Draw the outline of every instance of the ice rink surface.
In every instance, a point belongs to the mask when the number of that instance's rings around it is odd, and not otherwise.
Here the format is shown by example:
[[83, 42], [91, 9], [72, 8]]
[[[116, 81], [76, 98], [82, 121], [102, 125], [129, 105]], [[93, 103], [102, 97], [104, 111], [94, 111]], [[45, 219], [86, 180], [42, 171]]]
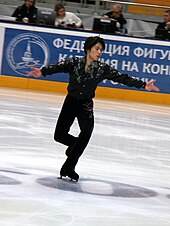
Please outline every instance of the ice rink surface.
[[[76, 169], [80, 176], [78, 183], [57, 179], [61, 167], [66, 158], [65, 153], [66, 146], [55, 142], [53, 137], [56, 121], [60, 111], [64, 97], [54, 94], [0, 88], [0, 204], [0, 226], [170, 226], [170, 107], [118, 101], [111, 101], [95, 99], [95, 125], [94, 132], [88, 146], [80, 159]], [[76, 136], [80, 131], [76, 120], [70, 132]]]

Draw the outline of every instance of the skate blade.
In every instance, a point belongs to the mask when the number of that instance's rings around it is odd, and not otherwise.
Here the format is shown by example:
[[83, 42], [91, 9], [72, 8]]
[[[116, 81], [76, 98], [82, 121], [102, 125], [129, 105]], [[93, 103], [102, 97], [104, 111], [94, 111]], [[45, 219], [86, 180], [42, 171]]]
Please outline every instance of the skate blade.
[[[64, 181], [75, 183], [78, 182], [78, 178], [77, 180], [69, 177], [67, 176], [61, 176], [56, 178]], [[63, 177], [64, 177], [64, 178], [63, 179]]]

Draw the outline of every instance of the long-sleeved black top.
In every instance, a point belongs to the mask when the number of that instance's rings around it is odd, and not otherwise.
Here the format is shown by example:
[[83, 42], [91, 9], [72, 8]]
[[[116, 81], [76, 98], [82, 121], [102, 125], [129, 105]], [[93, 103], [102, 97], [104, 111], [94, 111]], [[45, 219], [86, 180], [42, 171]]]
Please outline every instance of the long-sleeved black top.
[[128, 32], [126, 27], [127, 23], [127, 21], [124, 17], [123, 14], [119, 14], [121, 15], [117, 18], [114, 17], [112, 13], [112, 11], [106, 13], [103, 15], [105, 15], [112, 19], [116, 20], [119, 24], [119, 26], [116, 26], [117, 30], [115, 31], [122, 31], [120, 30], [124, 29], [124, 33], [126, 34]]
[[166, 28], [166, 22], [161, 22], [163, 23], [160, 23], [157, 27], [155, 31], [155, 36], [157, 39], [164, 40], [170, 40], [170, 29]]
[[98, 83], [99, 83], [105, 79], [111, 80], [128, 86], [131, 87], [141, 88], [145, 88], [146, 84], [146, 82], [131, 77], [126, 74], [122, 74], [115, 69], [108, 65], [104, 63], [102, 63], [98, 61], [94, 61], [90, 67], [88, 72], [85, 72], [85, 67], [86, 61], [85, 57], [83, 58], [73, 58], [75, 57], [68, 59], [55, 64], [44, 67], [41, 70], [43, 76], [49, 75], [51, 74], [64, 72], [65, 73], [69, 73], [70, 77], [69, 78], [68, 93], [72, 96], [77, 98], [78, 99], [92, 99], [95, 95], [95, 91], [97, 87]]
[[28, 18], [29, 21], [27, 22], [32, 23], [36, 23], [37, 17], [37, 9], [34, 5], [28, 8], [27, 9], [26, 4], [21, 5], [23, 6], [18, 6], [15, 10], [12, 15], [12, 17], [16, 17], [16, 21], [22, 22], [22, 20], [24, 17]]

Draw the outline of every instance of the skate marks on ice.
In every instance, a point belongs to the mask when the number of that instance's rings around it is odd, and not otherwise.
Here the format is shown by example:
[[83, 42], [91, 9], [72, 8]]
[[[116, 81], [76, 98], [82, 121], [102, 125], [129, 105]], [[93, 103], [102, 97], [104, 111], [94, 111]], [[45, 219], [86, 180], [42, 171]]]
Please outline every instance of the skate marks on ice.
[[[146, 198], [153, 197], [157, 196], [157, 192], [153, 191], [153, 190], [140, 187], [128, 184], [109, 181], [100, 180], [94, 179], [85, 179], [81, 178], [77, 183], [67, 178], [60, 179], [56, 177], [46, 177], [42, 178], [39, 178], [35, 179], [35, 182], [43, 186], [45, 186], [49, 188], [62, 190], [65, 191], [76, 192], [81, 194], [82, 193], [86, 193], [94, 195], [111, 196], [116, 197], [135, 198]], [[4, 175], [0, 173], [0, 185], [15, 185], [22, 184], [22, 181], [20, 181], [9, 176]], [[12, 171], [14, 172], [10, 171], [10, 173], [18, 173], [14, 171]], [[0, 172], [5, 173], [3, 172], [5, 171], [0, 169]]]
[[[29, 175], [29, 173], [23, 172], [13, 169], [6, 169], [0, 168], [0, 185], [15, 185], [22, 184], [22, 182], [9, 176], [11, 173], [11, 175], [15, 174], [28, 175]], [[8, 175], [5, 175], [6, 174]]]
[[[94, 133], [80, 165], [80, 179], [78, 183], [70, 182], [68, 178], [58, 179], [60, 167], [63, 163], [65, 148], [53, 141], [53, 131], [64, 97], [60, 96], [31, 92], [1, 89], [0, 102], [1, 109], [0, 144], [1, 155], [0, 178], [0, 226], [99, 226], [170, 226], [169, 202], [170, 198], [170, 180], [169, 171], [170, 163], [169, 159], [170, 133], [170, 107], [164, 107], [127, 103], [96, 100], [95, 115], [96, 123]], [[76, 124], [72, 131], [77, 132]]]
[[[67, 178], [60, 179], [56, 177], [45, 177], [41, 178], [35, 178], [35, 182], [43, 186], [54, 189], [58, 189], [64, 191], [76, 192], [80, 194], [85, 193], [93, 195], [97, 195], [114, 197], [131, 198], [146, 198], [155, 197], [159, 194], [153, 190], [149, 189], [124, 183], [120, 183], [111, 181], [92, 179], [87, 179], [89, 178], [83, 179], [81, 178], [78, 183], [70, 180], [70, 178], [66, 177]], [[9, 174], [20, 174], [24, 176], [30, 175], [32, 174], [28, 173], [24, 170], [24, 173], [21, 169], [21, 171], [15, 170], [8, 170], [0, 169], [0, 185], [17, 185], [22, 184], [22, 181], [20, 181], [9, 176]], [[163, 188], [163, 189], [170, 190], [170, 188], [164, 187]], [[166, 195], [167, 198], [170, 199], [170, 195]], [[7, 175], [3, 174], [7, 173]]]
[[19, 198], [13, 199], [7, 199], [5, 198], [1, 200], [0, 205], [0, 225], [3, 226], [57, 226], [70, 225], [74, 225], [75, 219], [74, 215], [73, 214], [61, 207], [50, 204], [43, 202], [40, 200], [34, 200], [26, 198], [24, 199]]
[[[95, 179], [81, 178], [78, 183], [72, 182], [67, 178], [60, 180], [55, 177], [48, 176], [44, 177], [38, 177], [38, 175], [31, 175], [31, 173], [23, 173], [25, 174], [20, 174], [22, 179], [20, 179], [21, 185], [13, 184], [12, 186], [9, 182], [10, 190], [15, 190], [17, 191], [24, 188], [24, 184], [29, 176], [33, 178], [31, 187], [37, 188], [36, 184], [40, 185], [37, 191], [38, 197], [33, 193], [32, 197], [23, 196], [23, 194], [19, 197], [13, 198], [7, 197], [1, 198], [0, 209], [0, 221], [3, 226], [46, 226], [58, 226], [69, 225], [73, 226], [88, 225], [97, 226], [102, 222], [102, 226], [106, 226], [115, 224], [117, 226], [122, 226], [122, 223], [127, 221], [126, 226], [138, 226], [142, 225], [149, 226], [153, 225], [156, 226], [169, 226], [169, 222], [164, 219], [156, 218], [151, 215], [144, 215], [137, 213], [129, 214], [121, 211], [125, 203], [122, 205], [123, 199], [132, 198], [133, 200], [141, 198], [145, 200], [145, 198], [149, 199], [158, 195], [155, 191], [124, 183], [111, 182], [106, 180], [99, 180]], [[104, 201], [104, 199], [107, 204], [112, 205], [112, 209], [108, 208], [106, 212], [104, 207], [100, 208], [97, 204]], [[82, 200], [81, 203], [87, 199], [88, 206], [80, 206], [83, 204], [77, 205], [75, 200]], [[68, 203], [68, 198], [71, 199], [71, 211], [70, 209], [70, 205], [63, 205], [64, 202]], [[95, 204], [97, 209], [102, 211], [100, 214], [94, 211]], [[14, 168], [12, 176], [18, 172]], [[116, 198], [123, 198], [122, 201], [116, 201]], [[5, 180], [0, 175], [0, 181]], [[1, 173], [5, 175], [4, 169]], [[8, 178], [11, 174], [7, 172]], [[25, 168], [23, 172], [27, 172]], [[107, 201], [106, 197], [110, 198]], [[90, 199], [93, 204], [90, 204]], [[142, 206], [142, 200], [140, 201]], [[48, 192], [49, 198], [47, 195]]]
[[[52, 205], [50, 206], [40, 201], [36, 200], [32, 201], [27, 199], [24, 200], [20, 199], [7, 200], [3, 199], [5, 200], [1, 200], [0, 208], [1, 212], [1, 218], [0, 222], [1, 222], [3, 226], [64, 226], [68, 225], [73, 226], [77, 226], [84, 225], [82, 226], [90, 225], [95, 226], [99, 225], [106, 226], [113, 226], [111, 225], [119, 226], [123, 226], [120, 222], [124, 222], [123, 225], [129, 226], [136, 226], [136, 225], [140, 226], [144, 225], [147, 226], [151, 226], [150, 221], [155, 226], [169, 226], [169, 223], [165, 220], [156, 218], [152, 216], [141, 216], [135, 213], [132, 216], [126, 213], [122, 214], [113, 213], [108, 210], [107, 216], [104, 212], [99, 214], [93, 214], [93, 212], [87, 216], [82, 214], [82, 216], [77, 213], [77, 217], [70, 211], [66, 208], [61, 207]], [[6, 201], [8, 201], [8, 205], [6, 205]], [[74, 209], [74, 205], [72, 208]], [[74, 210], [77, 211], [77, 209]]]
[[41, 184], [41, 185], [56, 189], [80, 193], [86, 193], [94, 195], [111, 196], [115, 197], [136, 198], [144, 198], [153, 197], [157, 195], [157, 192], [156, 192], [152, 190], [128, 184], [121, 183], [108, 181], [93, 179], [85, 179], [81, 178], [77, 183], [70, 180], [69, 178], [59, 179], [55, 177], [44, 177], [46, 178], [41, 178], [37, 179], [37, 183]]
[[14, 185], [21, 184], [21, 182], [17, 180], [10, 177], [5, 176], [0, 174], [0, 185]]

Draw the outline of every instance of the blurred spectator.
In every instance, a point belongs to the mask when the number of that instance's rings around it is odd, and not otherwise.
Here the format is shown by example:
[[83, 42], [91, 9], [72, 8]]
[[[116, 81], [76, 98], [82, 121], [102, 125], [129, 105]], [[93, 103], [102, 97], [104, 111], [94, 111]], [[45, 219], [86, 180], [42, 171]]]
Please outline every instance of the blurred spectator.
[[35, 6], [35, 0], [26, 0], [23, 2], [25, 2], [22, 6], [18, 6], [15, 10], [12, 15], [12, 17], [16, 17], [16, 21], [27, 23], [36, 23], [37, 15], [37, 8]]
[[127, 29], [126, 26], [127, 22], [123, 15], [123, 8], [121, 4], [114, 4], [112, 8], [112, 11], [108, 12], [109, 13], [104, 14], [104, 18], [108, 18], [116, 20], [118, 22], [116, 23], [117, 31], [118, 33], [125, 34], [127, 33]]
[[65, 8], [62, 4], [58, 4], [56, 5], [55, 6], [54, 10], [56, 13], [55, 26], [67, 27], [78, 28], [83, 28], [82, 20], [73, 13], [71, 12], [67, 12], [66, 13]]
[[165, 10], [163, 16], [164, 22], [160, 23], [157, 27], [155, 31], [155, 37], [156, 39], [165, 40], [170, 40], [170, 10]]

